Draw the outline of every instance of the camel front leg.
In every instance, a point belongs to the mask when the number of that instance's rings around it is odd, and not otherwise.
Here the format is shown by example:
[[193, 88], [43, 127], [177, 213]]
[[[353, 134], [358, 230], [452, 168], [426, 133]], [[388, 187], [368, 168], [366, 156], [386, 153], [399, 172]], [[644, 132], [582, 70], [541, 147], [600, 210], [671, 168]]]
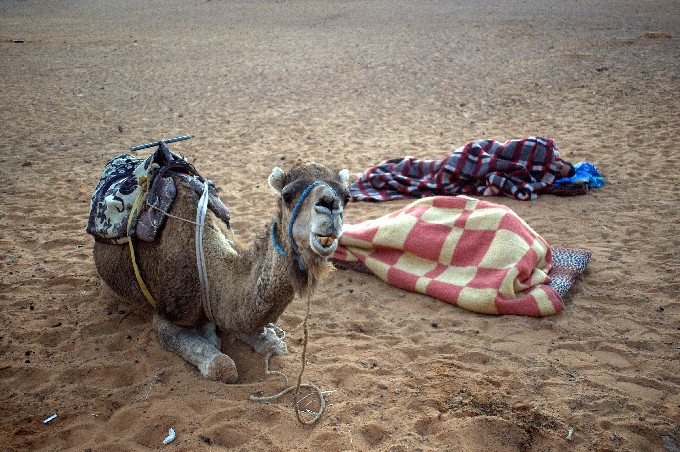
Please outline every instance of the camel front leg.
[[234, 361], [227, 355], [223, 353], [204, 335], [193, 329], [177, 326], [154, 313], [154, 326], [156, 330], [162, 347], [178, 355], [188, 362], [196, 366], [204, 376], [210, 379], [230, 383], [236, 382], [238, 375]]
[[206, 322], [202, 329], [202, 334], [208, 341], [212, 345], [219, 350], [221, 349], [221, 341], [217, 333], [217, 328], [215, 324], [211, 322]]

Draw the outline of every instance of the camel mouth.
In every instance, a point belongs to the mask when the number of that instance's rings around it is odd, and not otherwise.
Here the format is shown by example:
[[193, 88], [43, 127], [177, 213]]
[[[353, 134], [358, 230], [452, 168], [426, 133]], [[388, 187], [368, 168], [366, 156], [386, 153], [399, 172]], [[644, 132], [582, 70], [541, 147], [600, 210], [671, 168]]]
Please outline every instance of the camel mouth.
[[316, 253], [320, 255], [325, 257], [329, 256], [333, 254], [338, 244], [338, 237], [334, 235], [321, 234], [317, 233], [315, 234], [310, 234], [310, 240], [312, 248]]

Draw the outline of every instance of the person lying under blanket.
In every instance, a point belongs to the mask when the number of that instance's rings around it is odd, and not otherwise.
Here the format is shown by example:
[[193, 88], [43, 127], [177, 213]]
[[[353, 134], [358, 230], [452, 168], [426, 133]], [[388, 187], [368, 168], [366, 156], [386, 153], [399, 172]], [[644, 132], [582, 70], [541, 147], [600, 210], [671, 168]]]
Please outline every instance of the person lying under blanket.
[[423, 160], [407, 157], [388, 160], [363, 172], [349, 188], [354, 201], [383, 201], [413, 197], [417, 198], [440, 195], [468, 194], [489, 196], [500, 194], [522, 200], [535, 200], [538, 194], [554, 183], [558, 178], [574, 176], [574, 165], [562, 159], [553, 139], [538, 137], [529, 137], [503, 142], [486, 139], [469, 142], [441, 160]]

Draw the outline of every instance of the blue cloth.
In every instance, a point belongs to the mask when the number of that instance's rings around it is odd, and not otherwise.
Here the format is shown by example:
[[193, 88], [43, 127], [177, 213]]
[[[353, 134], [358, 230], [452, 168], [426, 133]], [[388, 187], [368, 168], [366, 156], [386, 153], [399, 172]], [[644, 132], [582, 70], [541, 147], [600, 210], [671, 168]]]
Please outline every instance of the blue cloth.
[[576, 184], [588, 184], [590, 188], [601, 188], [605, 183], [605, 179], [600, 174], [597, 168], [593, 164], [586, 162], [583, 162], [574, 164], [575, 172], [574, 176], [570, 177], [560, 178], [553, 182], [553, 185], [558, 186]]

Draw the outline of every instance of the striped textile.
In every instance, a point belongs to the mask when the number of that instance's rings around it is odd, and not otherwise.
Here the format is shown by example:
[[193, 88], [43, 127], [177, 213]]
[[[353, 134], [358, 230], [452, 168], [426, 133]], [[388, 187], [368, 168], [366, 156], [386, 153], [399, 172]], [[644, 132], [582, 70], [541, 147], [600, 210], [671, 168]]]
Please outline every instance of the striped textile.
[[438, 196], [418, 200], [401, 209], [374, 220], [344, 226], [338, 249], [333, 257], [339, 263], [359, 262], [384, 281], [401, 289], [422, 293], [475, 312], [487, 314], [510, 314], [532, 316], [547, 316], [563, 311], [564, 305], [561, 294], [549, 285], [552, 254], [548, 244], [509, 208], [464, 196]]
[[524, 139], [509, 140], [504, 143], [493, 140], [482, 140], [472, 141], [441, 160], [423, 160], [407, 157], [389, 160], [360, 174], [357, 179], [350, 187], [350, 192], [354, 201], [384, 201], [414, 197], [418, 198], [430, 196], [460, 194], [489, 195], [501, 194], [521, 200], [532, 200], [537, 198], [537, 194], [552, 184], [555, 180], [557, 172], [556, 162], [562, 159], [553, 139], [537, 137], [529, 137]]

